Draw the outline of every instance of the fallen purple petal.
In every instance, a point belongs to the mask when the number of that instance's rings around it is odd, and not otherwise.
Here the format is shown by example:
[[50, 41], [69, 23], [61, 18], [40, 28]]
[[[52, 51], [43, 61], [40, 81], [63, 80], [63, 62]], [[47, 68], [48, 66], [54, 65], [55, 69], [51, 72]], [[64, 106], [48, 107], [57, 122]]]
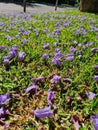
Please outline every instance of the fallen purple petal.
[[87, 92], [86, 94], [89, 99], [92, 100], [93, 100], [93, 98], [97, 95], [95, 93], [91, 92]]
[[98, 130], [98, 114], [95, 116], [92, 115], [91, 118], [92, 122], [94, 126], [94, 130]]
[[33, 111], [35, 116], [38, 118], [42, 118], [51, 117], [53, 116], [53, 113], [50, 109], [50, 107], [45, 107], [44, 109], [40, 109], [36, 110]]
[[3, 105], [7, 103], [10, 99], [10, 95], [7, 91], [7, 93], [3, 95], [0, 95], [0, 105]]

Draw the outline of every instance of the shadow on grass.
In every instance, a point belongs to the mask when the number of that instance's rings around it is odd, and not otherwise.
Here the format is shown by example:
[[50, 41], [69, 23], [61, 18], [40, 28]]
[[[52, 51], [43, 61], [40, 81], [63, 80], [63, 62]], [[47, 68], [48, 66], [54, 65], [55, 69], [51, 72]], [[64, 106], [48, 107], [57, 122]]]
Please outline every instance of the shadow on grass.
[[[28, 2], [26, 2], [27, 7], [33, 7], [31, 8], [36, 7], [41, 7], [43, 5], [54, 7], [55, 7], [55, 4], [52, 4], [44, 2], [36, 2], [34, 1], [30, 3]], [[8, 1], [10, 0], [0, 0], [0, 3], [11, 4], [15, 4], [21, 6], [23, 6], [23, 2], [19, 2], [15, 1], [13, 3], [13, 0]], [[58, 5], [59, 8], [64, 8], [68, 7], [75, 8], [75, 6], [71, 6], [66, 4], [61, 4], [63, 5]]]

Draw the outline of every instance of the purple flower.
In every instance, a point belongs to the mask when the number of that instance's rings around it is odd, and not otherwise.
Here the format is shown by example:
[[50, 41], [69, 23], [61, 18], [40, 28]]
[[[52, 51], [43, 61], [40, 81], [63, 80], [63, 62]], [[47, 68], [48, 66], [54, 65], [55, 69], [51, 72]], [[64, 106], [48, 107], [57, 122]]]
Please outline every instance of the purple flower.
[[21, 61], [19, 62], [23, 61], [26, 55], [25, 52], [19, 52], [18, 55], [18, 61]]
[[3, 59], [3, 61], [4, 65], [8, 65], [9, 61], [10, 61], [10, 57], [9, 56], [5, 56]]
[[59, 20], [55, 25], [55, 27], [60, 27], [62, 20]]
[[60, 61], [63, 59], [64, 59], [64, 53], [63, 55], [59, 49], [56, 50], [59, 51], [55, 54], [52, 60], [52, 63], [57, 66], [61, 66], [60, 65], [64, 63]]
[[18, 53], [14, 51], [12, 50], [11, 49], [10, 54], [12, 58], [16, 56], [17, 54]]
[[61, 76], [57, 75], [54, 75], [52, 79], [51, 78], [51, 83], [60, 83], [61, 79]]
[[0, 51], [5, 51], [6, 47], [4, 45], [0, 45]]
[[24, 27], [20, 27], [19, 30], [20, 32], [24, 32]]
[[71, 61], [73, 61], [74, 57], [74, 54], [67, 54], [66, 56], [66, 60]]
[[44, 53], [42, 57], [43, 59], [44, 60], [45, 60], [49, 58], [49, 57], [45, 52], [45, 55]]
[[70, 48], [70, 52], [74, 53], [78, 50], [72, 46]]
[[91, 51], [94, 52], [98, 52], [98, 48], [92, 48]]
[[33, 93], [33, 94], [37, 91], [35, 90], [39, 87], [38, 86], [34, 84], [26, 89], [24, 94], [22, 95], [26, 95], [28, 93]]
[[76, 45], [79, 43], [76, 41], [72, 42]]
[[87, 97], [91, 100], [93, 100], [93, 99], [96, 95], [96, 94], [92, 92], [88, 92], [87, 94], [86, 92]]
[[55, 95], [54, 91], [50, 91], [49, 89], [47, 99], [49, 105], [52, 106], [53, 106], [53, 101], [55, 97]]
[[64, 78], [63, 81], [65, 82], [69, 82], [70, 84], [71, 80], [70, 78]]
[[52, 59], [52, 63], [57, 66], [59, 66], [63, 63], [61, 62], [59, 57], [55, 57]]
[[90, 46], [94, 44], [94, 42], [89, 42], [87, 43], [89, 47]]
[[71, 119], [76, 130], [80, 130], [80, 126], [78, 121], [74, 121], [76, 120], [73, 118]]
[[54, 31], [54, 34], [59, 35], [60, 34], [60, 30], [58, 29]]
[[8, 35], [4, 37], [7, 38], [10, 42], [12, 39], [12, 37]]
[[53, 116], [53, 113], [50, 109], [50, 105], [49, 107], [45, 107], [44, 109], [35, 110], [33, 111], [35, 116], [38, 118], [42, 118], [51, 117]]
[[0, 118], [2, 118], [5, 114], [6, 116], [6, 111], [2, 106], [0, 109]]
[[62, 52], [60, 50], [60, 48], [56, 48], [56, 52], [58, 53]]
[[94, 78], [97, 82], [98, 80], [98, 75], [94, 75]]
[[7, 103], [10, 99], [10, 95], [7, 91], [7, 93], [3, 95], [0, 95], [0, 105], [3, 105]]
[[15, 45], [10, 48], [10, 52], [9, 52], [12, 58], [16, 56], [18, 53], [18, 47], [19, 46]]
[[42, 82], [45, 78], [41, 76], [37, 78], [32, 78], [31, 81], [35, 83]]
[[43, 47], [45, 49], [49, 48], [49, 43], [45, 43]]
[[54, 56], [54, 58], [58, 58], [57, 57], [64, 59], [64, 54], [62, 54], [59, 50]]
[[97, 69], [98, 69], [98, 65], [94, 65], [94, 68]]
[[94, 130], [98, 130], [98, 114], [95, 116], [92, 115], [91, 118], [92, 122], [94, 126]]

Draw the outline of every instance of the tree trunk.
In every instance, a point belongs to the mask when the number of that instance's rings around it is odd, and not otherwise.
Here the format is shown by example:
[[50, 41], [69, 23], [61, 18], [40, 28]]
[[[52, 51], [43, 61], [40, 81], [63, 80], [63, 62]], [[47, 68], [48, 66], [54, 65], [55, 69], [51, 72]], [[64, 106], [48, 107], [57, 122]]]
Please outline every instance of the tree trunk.
[[80, 0], [80, 11], [87, 12], [98, 13], [98, 0]]
[[55, 12], [57, 10], [58, 2], [58, 0], [56, 0], [55, 8]]
[[23, 10], [25, 14], [26, 11], [26, 0], [24, 0], [23, 3]]

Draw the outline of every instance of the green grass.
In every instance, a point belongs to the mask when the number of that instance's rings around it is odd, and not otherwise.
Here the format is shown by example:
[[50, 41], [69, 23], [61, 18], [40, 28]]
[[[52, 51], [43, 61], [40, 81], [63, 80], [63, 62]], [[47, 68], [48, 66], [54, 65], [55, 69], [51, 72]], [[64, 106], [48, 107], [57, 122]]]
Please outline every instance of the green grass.
[[[62, 130], [60, 129], [69, 130], [74, 130], [74, 127], [70, 120], [72, 117], [78, 121], [80, 125], [80, 130], [92, 130], [93, 126], [91, 122], [90, 116], [98, 114], [98, 83], [93, 77], [94, 75], [98, 75], [97, 71], [94, 67], [94, 65], [98, 64], [98, 52], [92, 52], [91, 49], [98, 47], [98, 16], [94, 14], [82, 13], [75, 9], [68, 10], [63, 12], [40, 14], [39, 15], [33, 14], [21, 14], [5, 16], [4, 15], [0, 16], [0, 23], [5, 24], [0, 26], [0, 45], [4, 45], [7, 49], [4, 51], [0, 51], [0, 93], [4, 94], [7, 92], [13, 93], [17, 93], [21, 95], [25, 92], [26, 88], [32, 85], [31, 78], [36, 78], [42, 76], [46, 79], [41, 83], [38, 84], [39, 88], [38, 88], [37, 92], [42, 91], [35, 99], [33, 95], [28, 94], [19, 98], [12, 98], [10, 102], [4, 107], [9, 110], [11, 114], [7, 118], [5, 117], [6, 122], [10, 122], [10, 126], [9, 129], [12, 130], [16, 129], [19, 130], [38, 130], [39, 126], [47, 130]], [[55, 74], [62, 76], [60, 84], [56, 84], [57, 90], [55, 93], [54, 105], [58, 108], [55, 110], [52, 108], [54, 115], [51, 119], [48, 118], [40, 120], [37, 120], [32, 112], [32, 110], [44, 108], [48, 105], [47, 100], [48, 89], [53, 85], [50, 81], [50, 76]], [[74, 54], [74, 61], [69, 61], [65, 59], [61, 59], [63, 63], [60, 67], [53, 65], [52, 60], [56, 52], [56, 48], [60, 48], [61, 51], [65, 56], [70, 53], [70, 47], [76, 48], [77, 50]], [[25, 52], [26, 56], [23, 62], [18, 62], [17, 57], [11, 59], [7, 67], [4, 66], [3, 59], [4, 56], [10, 56], [9, 50], [15, 43], [18, 47], [18, 51]], [[92, 92], [96, 94], [96, 95], [92, 101], [86, 96], [86, 92]], [[49, 57], [45, 62], [42, 57], [44, 53], [48, 53]], [[66, 83], [62, 80], [65, 78], [71, 78], [71, 83]], [[49, 48], [44, 49], [43, 46], [47, 41], [49, 44]], [[82, 51], [82, 56], [79, 58], [78, 51]], [[55, 29], [61, 32], [58, 34], [54, 34]], [[81, 29], [80, 33], [76, 34], [76, 29]], [[12, 37], [12, 41], [6, 38], [8, 35]], [[60, 19], [61, 21], [58, 27], [55, 26]], [[23, 32], [28, 31], [29, 29], [29, 34], [23, 34]], [[97, 30], [92, 31], [93, 26], [97, 28]], [[89, 41], [94, 43], [92, 45], [88, 45]], [[19, 31], [22, 26], [23, 31]], [[66, 100], [70, 96], [70, 101]], [[84, 49], [85, 45], [88, 48]], [[25, 38], [26, 42], [23, 42]], [[35, 34], [38, 33], [38, 35]]]

